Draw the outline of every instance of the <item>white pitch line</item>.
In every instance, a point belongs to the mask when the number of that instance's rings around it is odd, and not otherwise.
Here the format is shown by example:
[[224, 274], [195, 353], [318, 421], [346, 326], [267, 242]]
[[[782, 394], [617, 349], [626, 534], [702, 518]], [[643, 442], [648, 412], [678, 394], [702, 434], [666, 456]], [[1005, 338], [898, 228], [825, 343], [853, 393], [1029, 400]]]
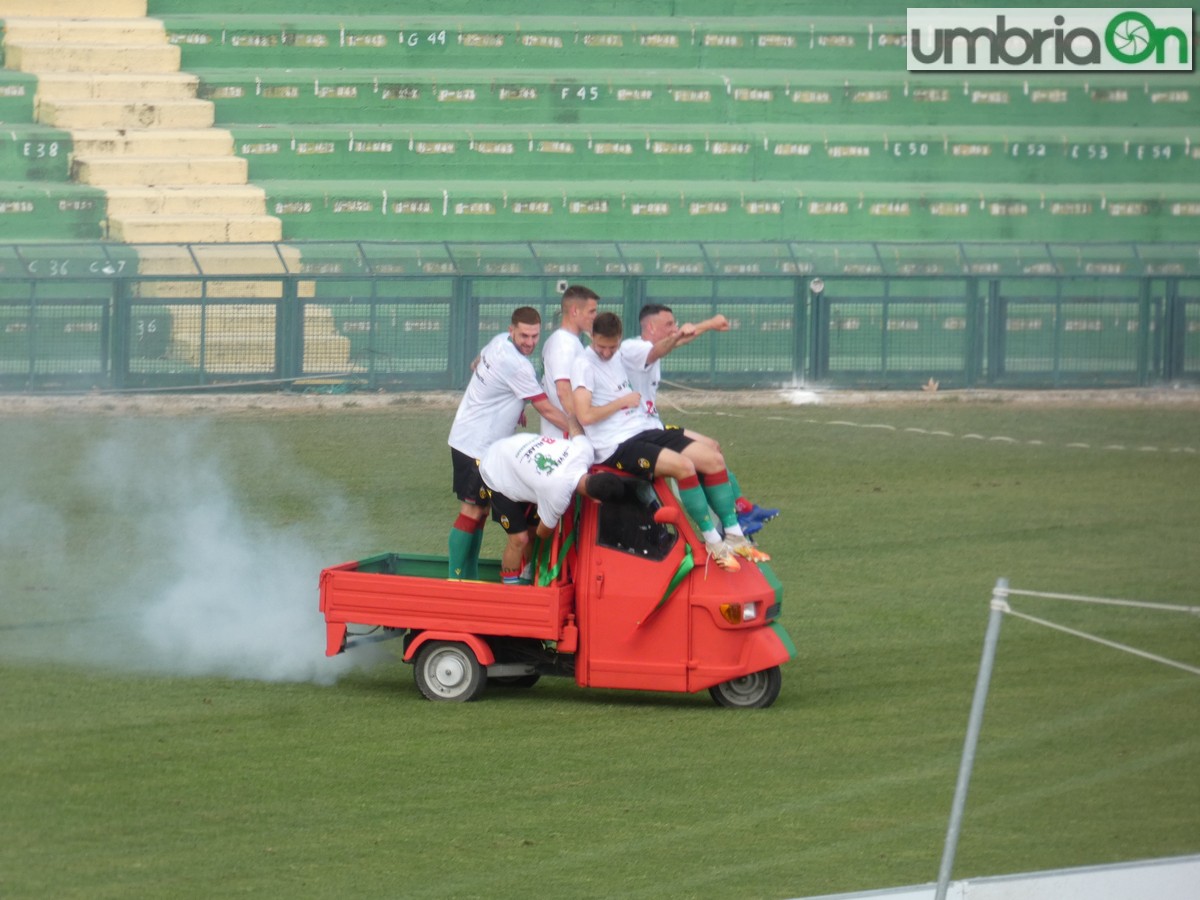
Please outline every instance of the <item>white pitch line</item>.
[[[823, 421], [805, 417], [801, 422], [811, 425], [826, 425], [909, 433], [932, 436], [957, 437], [954, 433], [943, 430], [929, 430], [914, 426], [900, 427], [884, 423], [860, 423], [847, 420], [837, 420]], [[1139, 452], [1149, 453], [1166, 452], [1176, 454], [1197, 454], [1200, 450], [1192, 446], [1174, 447], [1164, 449], [1155, 445], [1145, 445], [1132, 448], [1123, 444], [1102, 445], [1100, 449], [1119, 451], [1135, 450]], [[973, 440], [1041, 447], [1048, 445], [1042, 439], [1032, 439], [1022, 440], [1005, 435], [988, 436], [976, 433], [969, 433], [959, 436], [962, 440]], [[1071, 442], [1061, 446], [1070, 449], [1093, 449], [1093, 445], [1086, 442]], [[764, 416], [766, 421], [791, 422], [796, 420], [786, 416]], [[749, 418], [747, 414], [718, 412], [712, 414], [734, 418]]]

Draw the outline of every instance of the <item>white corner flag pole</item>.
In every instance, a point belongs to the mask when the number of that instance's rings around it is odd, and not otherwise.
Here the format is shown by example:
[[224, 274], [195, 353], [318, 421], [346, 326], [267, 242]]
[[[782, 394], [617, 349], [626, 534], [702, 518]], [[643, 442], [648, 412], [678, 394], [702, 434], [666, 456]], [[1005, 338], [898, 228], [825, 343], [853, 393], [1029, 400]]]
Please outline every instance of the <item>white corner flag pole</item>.
[[986, 631], [983, 650], [953, 802], [934, 900], [946, 900], [952, 870], [979, 736], [999, 637], [1001, 621], [1008, 608], [1008, 580], [1002, 578], [997, 581], [990, 605], [991, 611]]

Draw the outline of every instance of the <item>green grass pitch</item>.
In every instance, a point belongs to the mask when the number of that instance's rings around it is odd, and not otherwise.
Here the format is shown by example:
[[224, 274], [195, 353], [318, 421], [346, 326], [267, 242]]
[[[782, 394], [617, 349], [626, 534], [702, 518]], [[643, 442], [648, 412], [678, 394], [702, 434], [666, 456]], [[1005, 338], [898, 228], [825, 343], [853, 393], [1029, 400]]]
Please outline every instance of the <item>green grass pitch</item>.
[[[798, 645], [777, 704], [767, 711], [722, 710], [700, 696], [581, 690], [569, 681], [545, 679], [532, 690], [490, 689], [473, 705], [427, 703], [388, 643], [326, 662], [316, 590], [321, 567], [387, 550], [442, 553], [454, 511], [445, 438], [453, 411], [400, 402], [371, 409], [350, 397], [304, 413], [257, 409], [184, 415], [10, 414], [0, 422], [0, 784], [0, 895], [10, 898], [372, 897], [783, 898], [935, 880], [994, 581], [1007, 576], [1014, 587], [1196, 606], [1200, 571], [1200, 418], [1194, 405], [931, 403], [700, 408], [667, 416], [720, 439], [748, 496], [784, 511], [759, 537], [785, 587], [783, 621]], [[959, 878], [1191, 853], [1200, 850], [1200, 678], [1009, 617], [1005, 621], [954, 875]], [[1195, 616], [1014, 598], [1013, 607], [1195, 666], [1200, 664], [1200, 620]], [[498, 555], [501, 533], [490, 524], [483, 554]]]

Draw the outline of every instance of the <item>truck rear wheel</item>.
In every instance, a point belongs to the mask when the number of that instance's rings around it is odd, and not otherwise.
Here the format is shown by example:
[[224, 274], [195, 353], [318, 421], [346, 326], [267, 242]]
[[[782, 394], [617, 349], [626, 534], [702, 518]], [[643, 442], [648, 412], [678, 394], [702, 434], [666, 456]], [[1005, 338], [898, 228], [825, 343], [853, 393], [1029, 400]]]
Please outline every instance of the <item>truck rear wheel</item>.
[[742, 708], [765, 708], [771, 706], [780, 693], [782, 682], [781, 670], [777, 665], [768, 669], [715, 685], [709, 689], [710, 694], [715, 702], [723, 707]]
[[430, 700], [465, 702], [476, 699], [485, 687], [487, 678], [486, 671], [469, 648], [464, 644], [456, 642], [432, 641], [420, 649], [414, 669], [416, 684], [423, 695]]

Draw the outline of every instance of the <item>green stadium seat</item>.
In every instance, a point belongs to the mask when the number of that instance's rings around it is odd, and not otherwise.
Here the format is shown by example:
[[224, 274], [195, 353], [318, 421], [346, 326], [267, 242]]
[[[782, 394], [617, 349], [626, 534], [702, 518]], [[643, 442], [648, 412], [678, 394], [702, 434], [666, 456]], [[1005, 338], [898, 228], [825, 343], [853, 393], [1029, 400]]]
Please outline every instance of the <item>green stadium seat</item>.
[[1188, 127], [1200, 119], [1200, 81], [1190, 72], [1185, 79], [1166, 78], [1159, 90], [1148, 90], [1145, 81], [1122, 75], [1086, 79], [1047, 76], [1040, 81], [996, 74], [976, 79], [954, 79], [905, 73], [763, 70], [721, 72], [705, 69], [662, 71], [632, 70], [598, 74], [584, 70], [360, 69], [199, 69], [201, 98], [213, 101], [218, 125], [279, 123], [283, 124], [418, 123], [442, 126], [521, 123], [540, 124], [821, 125], [1066, 127], [1070, 126], [1171, 128]]
[[382, 125], [314, 125], [310, 126], [232, 126], [236, 153], [249, 161], [252, 180], [339, 178], [349, 171], [358, 179], [534, 179], [729, 180], [744, 181], [833, 180], [1072, 184], [1187, 182], [1200, 179], [1200, 129], [1121, 129], [976, 126], [942, 127], [795, 126], [553, 125], [484, 126]]
[[103, 192], [95, 188], [68, 183], [42, 182], [16, 182], [0, 181], [0, 238], [7, 240], [46, 240], [57, 241], [101, 238], [103, 234], [102, 222], [105, 212]]
[[0, 131], [0, 168], [6, 179], [16, 180], [65, 182], [69, 180], [71, 156], [74, 145], [70, 132], [45, 126], [33, 124], [13, 123]]
[[252, 179], [336, 178], [350, 171], [358, 178], [425, 179], [450, 176], [459, 179], [516, 179], [623, 178], [642, 179], [727, 177], [745, 181], [756, 178], [757, 156], [764, 152], [761, 140], [748, 140], [747, 129], [628, 126], [484, 126], [320, 125], [316, 126], [233, 127], [237, 152], [249, 160]]
[[666, 229], [678, 240], [719, 240], [735, 234], [740, 240], [910, 240], [917, 234], [924, 240], [957, 241], [969, 234], [975, 240], [1060, 240], [1065, 233], [1085, 240], [1128, 240], [1132, 233], [1150, 240], [1193, 240], [1200, 236], [1200, 188], [1193, 184], [1115, 185], [1055, 185], [938, 183], [651, 181], [634, 182], [568, 181], [387, 181], [320, 181], [265, 181], [269, 213], [283, 220], [285, 234], [298, 239], [426, 240], [431, 232], [453, 241], [496, 240], [657, 240]]
[[713, 73], [696, 70], [666, 73], [636, 71], [616, 73], [606, 79], [573, 71], [389, 70], [349, 69], [244, 70], [195, 69], [201, 79], [200, 96], [213, 102], [218, 125], [246, 123], [356, 123], [503, 124], [512, 122], [636, 124], [640, 122], [717, 123], [750, 117], [750, 110], [738, 107], [723, 78]]
[[34, 101], [37, 84], [37, 77], [29, 73], [0, 69], [0, 123], [32, 123], [34, 119]]
[[425, 15], [402, 16], [288, 15], [282, 23], [278, 15], [164, 15], [169, 41], [181, 49], [183, 69], [214, 67], [280, 67], [452, 69], [460, 68], [507, 69], [575, 68], [580, 71], [698, 68], [719, 69], [763, 68], [896, 70], [905, 67], [904, 18], [810, 16], [713, 18], [657, 17], [641, 12], [635, 16]]
[[[591, 16], [711, 17], [729, 14], [728, 0], [587, 0], [586, 13]], [[813, 0], [738, 0], [739, 15], [756, 17], [812, 14], [814, 7]], [[317, 15], [329, 12], [328, 0], [259, 0], [254, 4], [255, 14], [279, 16]], [[194, 14], [196, 4], [190, 0], [148, 0], [148, 15], [165, 17]], [[903, 16], [905, 8], [894, 0], [865, 0], [854, 5], [859, 14], [869, 16]], [[393, 16], [398, 13], [396, 0], [356, 0], [353, 7], [358, 15]], [[439, 15], [470, 16], [479, 14], [480, 5], [477, 0], [436, 0]], [[498, 15], [527, 15], [530, 11], [529, 0], [489, 0], [487, 7], [490, 13]], [[204, 8], [211, 15], [244, 14], [247, 8], [244, 0], [206, 0]], [[1062, 6], [1087, 5], [1077, 0], [1067, 0]]]
[[[182, 0], [150, 0], [149, 15], [161, 18], [188, 71], [199, 77], [198, 98], [213, 102], [217, 124], [227, 129], [288, 239], [425, 240], [431, 231], [447, 240], [657, 239], [666, 227], [678, 238], [923, 240], [1059, 238], [1064, 228], [1092, 240], [1193, 235], [1200, 91], [1196, 73], [1166, 76], [1027, 74], [931, 75], [904, 70], [904, 6], [871, 0], [842, 17], [800, 0], [752, 0], [734, 16], [718, 0], [616, 0], [569, 7], [560, 15], [530, 15], [526, 0], [498, 0], [484, 9], [455, 0], [412, 12], [381, 0], [366, 0], [334, 15], [312, 0], [266, 0], [247, 13], [245, 3], [217, 0], [200, 13]], [[0, 137], [0, 165], [8, 183], [57, 184], [71, 176], [63, 164], [79, 136], [23, 123]], [[13, 114], [32, 122], [31, 76], [5, 72], [0, 80], [0, 113], [10, 87]]]
[[[1112, 72], [1086, 76], [1053, 74], [1015, 76], [1002, 73], [956, 76], [909, 73], [900, 68], [892, 71], [831, 71], [813, 72], [761, 71], [729, 72], [727, 85], [731, 97], [757, 98], [759, 122], [796, 121], [817, 124], [853, 124], [887, 126], [945, 125], [1080, 126], [1111, 127], [1116, 120], [1123, 127], [1189, 127], [1200, 118], [1200, 81], [1194, 73], [1158, 77], [1152, 89], [1145, 78]], [[732, 117], [718, 121], [742, 121], [748, 99], [740, 105], [733, 100], [724, 105]]]

